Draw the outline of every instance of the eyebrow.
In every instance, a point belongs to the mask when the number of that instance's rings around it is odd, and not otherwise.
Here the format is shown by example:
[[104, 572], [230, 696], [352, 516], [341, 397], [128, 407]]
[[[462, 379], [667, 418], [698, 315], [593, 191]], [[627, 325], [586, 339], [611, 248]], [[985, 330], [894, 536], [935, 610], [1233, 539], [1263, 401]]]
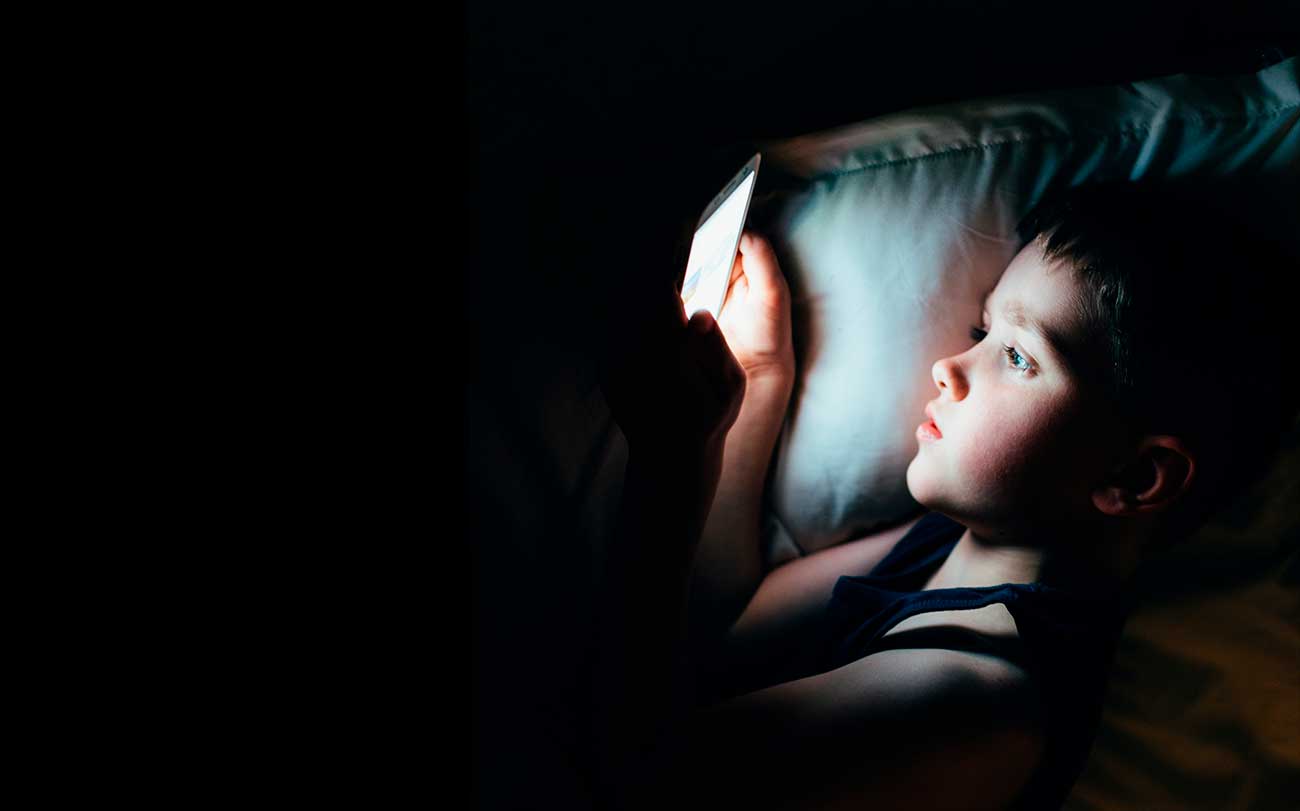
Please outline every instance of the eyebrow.
[[[1078, 371], [1075, 354], [1072, 346], [1065, 335], [1031, 315], [1020, 301], [1010, 300], [1003, 303], [1002, 314], [1011, 325], [1027, 330], [1039, 338], [1056, 360], [1072, 370]], [[988, 300], [992, 293], [992, 289], [984, 295], [981, 303], [982, 311], [988, 311]]]

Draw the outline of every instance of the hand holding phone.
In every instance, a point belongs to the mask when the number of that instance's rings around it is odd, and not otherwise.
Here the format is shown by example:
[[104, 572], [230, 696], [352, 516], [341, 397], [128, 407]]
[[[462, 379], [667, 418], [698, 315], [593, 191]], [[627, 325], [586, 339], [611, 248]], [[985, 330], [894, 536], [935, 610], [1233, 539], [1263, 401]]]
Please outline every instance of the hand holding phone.
[[675, 286], [664, 283], [648, 310], [649, 321], [638, 332], [638, 338], [625, 353], [599, 355], [598, 382], [613, 415], [634, 454], [649, 459], [677, 459], [679, 464], [715, 468], [720, 461], [724, 437], [738, 416], [746, 383], [746, 374], [730, 350], [719, 326], [706, 311], [686, 320]]
[[692, 240], [680, 294], [688, 320], [699, 309], [707, 309], [716, 321], [720, 317], [739, 243], [756, 182], [761, 154], [755, 154], [711, 201], [699, 218]]
[[681, 293], [687, 319], [700, 310], [708, 310], [718, 323], [729, 347], [749, 378], [775, 376], [792, 379], [794, 372], [789, 291], [769, 241], [745, 227], [749, 202], [753, 196], [761, 154], [755, 154], [713, 199], [700, 218], [692, 241]]
[[746, 230], [743, 234], [735, 261], [719, 324], [729, 347], [750, 380], [771, 376], [788, 382], [794, 378], [795, 365], [792, 338], [791, 297], [788, 285], [780, 269], [770, 242], [757, 232]]

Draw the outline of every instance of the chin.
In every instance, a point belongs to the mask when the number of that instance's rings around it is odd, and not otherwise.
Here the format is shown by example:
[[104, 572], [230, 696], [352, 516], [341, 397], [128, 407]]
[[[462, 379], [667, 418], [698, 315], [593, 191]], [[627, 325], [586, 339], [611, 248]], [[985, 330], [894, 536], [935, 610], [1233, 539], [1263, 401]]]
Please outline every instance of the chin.
[[932, 496], [927, 490], [922, 475], [917, 469], [917, 457], [914, 457], [906, 471], [905, 477], [908, 490], [913, 499], [929, 509]]
[[918, 461], [914, 458], [907, 468], [906, 475], [907, 488], [911, 497], [927, 511], [932, 512], [939, 512], [951, 518], [960, 511], [955, 509], [957, 505], [953, 504], [950, 497], [945, 499], [945, 495], [926, 474], [923, 467], [918, 467]]

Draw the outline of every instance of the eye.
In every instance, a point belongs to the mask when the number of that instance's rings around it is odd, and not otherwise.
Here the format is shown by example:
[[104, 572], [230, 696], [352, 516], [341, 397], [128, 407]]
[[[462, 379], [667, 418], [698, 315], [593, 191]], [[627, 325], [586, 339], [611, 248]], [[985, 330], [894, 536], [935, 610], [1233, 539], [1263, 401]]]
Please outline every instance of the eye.
[[[1012, 367], [1017, 370], [1023, 372], [1030, 371], [1032, 367], [1027, 360], [1022, 356], [1012, 347], [1004, 344], [1003, 349], [1008, 358]], [[977, 326], [971, 325], [969, 333], [970, 338], [977, 343], [983, 340], [987, 335], [987, 331]], [[1023, 366], [1017, 364], [1017, 359], [1025, 364]]]
[[[1031, 368], [1027, 360], [1022, 356], [1012, 347], [1003, 345], [1004, 351], [1010, 361], [1012, 366], [1018, 370], [1023, 371], [1027, 371]], [[1025, 366], [1020, 366], [1015, 363], [1017, 358], [1024, 362]]]

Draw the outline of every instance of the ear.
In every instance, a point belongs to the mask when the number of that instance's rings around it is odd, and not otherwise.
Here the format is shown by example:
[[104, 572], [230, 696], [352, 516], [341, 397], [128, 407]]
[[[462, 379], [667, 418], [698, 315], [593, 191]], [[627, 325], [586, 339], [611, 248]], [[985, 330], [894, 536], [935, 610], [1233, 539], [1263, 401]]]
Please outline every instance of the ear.
[[1103, 513], [1115, 516], [1151, 513], [1166, 509], [1189, 490], [1195, 476], [1196, 468], [1194, 455], [1176, 436], [1152, 435], [1143, 438], [1134, 456], [1110, 471], [1107, 477], [1091, 494], [1094, 505]]

